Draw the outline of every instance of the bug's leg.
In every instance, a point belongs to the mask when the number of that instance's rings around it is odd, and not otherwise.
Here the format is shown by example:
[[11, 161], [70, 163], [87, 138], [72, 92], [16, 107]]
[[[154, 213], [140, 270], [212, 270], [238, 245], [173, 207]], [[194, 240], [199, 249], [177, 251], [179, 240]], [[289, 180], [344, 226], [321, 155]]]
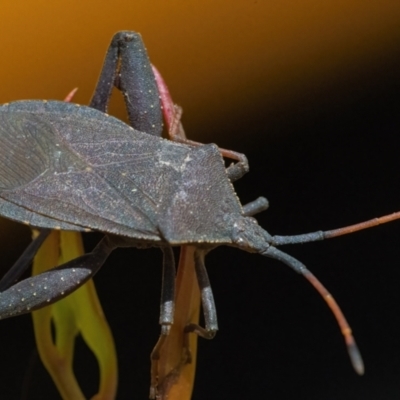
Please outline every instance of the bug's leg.
[[[156, 68], [152, 66], [160, 95], [164, 118], [168, 127], [168, 133], [171, 140], [195, 146], [200, 146], [202, 143], [197, 142], [186, 139], [181, 122], [182, 109], [178, 106], [174, 105], [167, 86], [161, 75]], [[228, 178], [233, 182], [241, 178], [246, 173], [249, 171], [248, 161], [245, 155], [240, 153], [225, 149], [219, 148], [221, 155], [223, 156], [237, 161], [237, 163], [230, 165], [227, 169]]]
[[105, 236], [98, 244], [92, 252], [84, 255], [58, 267], [35, 276], [23, 280], [12, 286], [0, 294], [0, 319], [2, 319], [27, 313], [51, 304], [65, 297], [80, 287], [98, 271], [112, 251], [118, 246], [118, 241], [114, 242], [109, 236]]
[[201, 294], [201, 299], [204, 316], [205, 328], [193, 323], [187, 325], [184, 332], [188, 333], [193, 332], [206, 339], [212, 339], [218, 330], [217, 316], [215, 304], [213, 295], [210, 283], [204, 262], [204, 259], [206, 252], [205, 250], [197, 249], [194, 254], [196, 275]]
[[264, 197], [260, 197], [255, 200], [242, 206], [243, 210], [243, 215], [246, 216], [252, 216], [268, 209], [269, 205], [269, 204], [268, 200]]
[[161, 334], [150, 356], [151, 362], [151, 375], [150, 398], [155, 398], [156, 389], [158, 384], [158, 378], [157, 374], [158, 368], [158, 361], [160, 358], [160, 351], [164, 343], [169, 332], [174, 319], [175, 299], [175, 279], [176, 271], [174, 255], [171, 247], [163, 247], [163, 266], [162, 289], [160, 304], [160, 315], [159, 322], [161, 326]]
[[122, 31], [115, 34], [107, 51], [102, 70], [94, 93], [89, 106], [97, 109], [106, 113], [112, 90], [114, 86], [123, 92], [131, 126], [135, 129], [157, 136], [161, 136], [162, 130], [162, 116], [160, 100], [156, 82], [154, 76], [149, 59], [140, 34], [129, 31]]
[[[230, 150], [224, 149], [219, 147], [220, 154], [224, 157], [235, 160], [238, 162], [230, 165], [227, 169], [227, 174], [229, 179], [233, 182], [239, 179], [246, 174], [249, 170], [249, 166], [247, 158], [244, 154], [240, 153]], [[178, 106], [175, 106], [175, 112], [171, 127], [169, 133], [171, 140], [190, 145], [195, 146], [200, 146], [204, 144], [197, 142], [190, 140], [181, 138], [181, 125], [180, 121], [182, 113], [182, 109]]]
[[14, 284], [18, 279], [26, 270], [29, 266], [33, 258], [40, 247], [44, 241], [48, 236], [52, 230], [46, 229], [41, 229], [39, 234], [27, 247], [22, 254], [14, 264], [7, 272], [3, 277], [0, 282], [0, 293], [4, 291]]

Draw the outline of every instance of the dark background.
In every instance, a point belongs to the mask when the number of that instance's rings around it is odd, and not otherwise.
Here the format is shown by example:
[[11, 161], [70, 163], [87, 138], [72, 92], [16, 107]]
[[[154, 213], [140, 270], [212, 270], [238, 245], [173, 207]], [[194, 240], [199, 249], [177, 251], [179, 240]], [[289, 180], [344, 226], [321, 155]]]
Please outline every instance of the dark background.
[[[323, 229], [332, 229], [400, 210], [399, 172], [400, 92], [399, 32], [388, 28], [377, 15], [372, 15], [365, 23], [365, 31], [376, 29], [380, 20], [389, 45], [383, 51], [375, 37], [365, 38], [361, 28], [344, 38], [338, 48], [356, 51], [361, 45], [371, 50], [358, 60], [350, 58], [345, 62], [332, 58], [334, 67], [325, 68], [324, 53], [315, 52], [314, 57], [304, 62], [304, 70], [309, 66], [309, 76], [293, 61], [292, 75], [286, 80], [257, 81], [258, 74], [249, 67], [236, 91], [215, 91], [205, 86], [199, 98], [211, 98], [213, 111], [207, 112], [209, 104], [199, 107], [179, 94], [186, 88], [172, 84], [171, 90], [185, 110], [184, 124], [188, 137], [205, 142], [216, 141], [220, 146], [245, 153], [250, 161], [251, 172], [234, 185], [243, 204], [263, 194], [270, 202], [270, 209], [257, 217], [259, 224], [273, 234], [297, 234]], [[208, 255], [206, 261], [217, 305], [220, 330], [213, 341], [199, 340], [198, 369], [193, 399], [251, 398], [286, 399], [390, 399], [400, 398], [400, 291], [400, 221], [394, 223], [324, 242], [287, 246], [283, 249], [305, 263], [333, 294], [345, 313], [352, 327], [366, 366], [365, 377], [358, 377], [352, 369], [338, 328], [326, 304], [303, 278], [278, 262], [231, 248], [218, 248]], [[120, 381], [118, 399], [147, 398], [149, 382], [149, 355], [159, 333], [158, 316], [161, 269], [161, 252], [156, 250], [117, 250], [95, 278], [100, 299], [114, 334], [119, 357]], [[1, 348], [0, 369], [2, 397], [9, 399], [19, 399], [25, 375], [32, 373], [28, 399], [58, 398], [52, 383], [38, 361], [28, 370], [34, 345], [30, 316], [0, 321]], [[29, 242], [29, 229], [5, 220], [2, 224], [2, 269], [6, 271]], [[93, 393], [97, 384], [91, 371], [96, 371], [95, 359], [80, 342], [76, 361], [78, 378], [89, 394]], [[319, 26], [321, 36], [335, 28], [339, 38], [349, 14], [344, 10], [334, 25]], [[92, 248], [99, 236], [91, 234], [85, 238], [88, 249]], [[276, 34], [283, 47], [288, 40], [283, 31]], [[196, 84], [189, 89], [189, 98], [197, 98]], [[150, 51], [157, 59], [157, 47], [148, 45]], [[195, 82], [199, 73], [194, 65], [192, 78]], [[387, 10], [388, 21], [393, 21], [393, 10]], [[101, 57], [92, 68], [100, 70]], [[184, 74], [190, 76], [190, 66], [185, 65]], [[59, 95], [60, 99], [72, 86], [67, 86]], [[99, 46], [106, 50], [108, 39]], [[7, 75], [2, 75], [0, 79], [9, 82]], [[240, 78], [234, 74], [232, 85]], [[279, 72], [279, 60], [275, 60], [275, 66]], [[237, 48], [246, 48], [244, 41]], [[232, 96], [228, 105], [223, 101]]]

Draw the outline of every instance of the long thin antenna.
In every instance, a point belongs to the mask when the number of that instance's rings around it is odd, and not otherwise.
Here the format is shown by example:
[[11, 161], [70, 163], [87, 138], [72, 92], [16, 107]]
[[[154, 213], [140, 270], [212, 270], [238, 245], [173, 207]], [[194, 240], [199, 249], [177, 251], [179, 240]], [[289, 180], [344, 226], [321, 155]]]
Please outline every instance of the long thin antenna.
[[364, 375], [364, 364], [356, 343], [352, 334], [352, 331], [343, 313], [334, 298], [316, 277], [299, 261], [293, 257], [279, 250], [272, 246], [268, 247], [269, 248], [260, 254], [276, 259], [284, 263], [303, 276], [310, 282], [327, 303], [334, 315], [344, 337], [348, 352], [352, 365], [356, 372], [360, 375]]
[[277, 235], [272, 237], [272, 245], [277, 246], [288, 244], [304, 243], [309, 242], [322, 240], [336, 237], [352, 233], [358, 231], [373, 227], [390, 222], [395, 220], [400, 219], [400, 211], [377, 218], [375, 218], [363, 222], [336, 229], [325, 231], [318, 231], [304, 234], [288, 236], [279, 236]]
[[394, 212], [396, 213], [389, 214], [378, 218], [374, 218], [370, 220], [340, 228], [324, 232], [324, 238], [332, 238], [362, 230], [373, 227], [390, 222], [396, 220], [400, 218], [400, 212]]

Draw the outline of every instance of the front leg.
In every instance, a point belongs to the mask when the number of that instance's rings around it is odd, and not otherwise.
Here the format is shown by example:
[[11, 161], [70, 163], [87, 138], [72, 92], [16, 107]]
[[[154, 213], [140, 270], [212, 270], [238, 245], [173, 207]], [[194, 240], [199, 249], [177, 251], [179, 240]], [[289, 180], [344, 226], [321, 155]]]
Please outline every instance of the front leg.
[[204, 262], [204, 258], [207, 251], [200, 249], [196, 249], [194, 256], [196, 274], [201, 295], [201, 299], [204, 316], [205, 328], [201, 327], [200, 325], [191, 323], [186, 326], [185, 331], [187, 333], [193, 332], [206, 339], [213, 339], [218, 330], [217, 314], [213, 295], [210, 283]]

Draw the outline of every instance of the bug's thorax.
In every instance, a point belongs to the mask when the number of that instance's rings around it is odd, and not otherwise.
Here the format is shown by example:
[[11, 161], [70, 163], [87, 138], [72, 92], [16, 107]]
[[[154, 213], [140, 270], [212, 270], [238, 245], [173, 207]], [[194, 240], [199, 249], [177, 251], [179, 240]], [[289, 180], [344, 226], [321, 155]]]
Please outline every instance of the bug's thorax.
[[224, 163], [218, 149], [215, 145], [206, 145], [191, 149], [190, 154], [186, 158], [184, 166], [177, 175], [178, 179], [171, 182], [165, 194], [164, 200], [160, 205], [162, 209], [159, 215], [158, 224], [163, 237], [171, 244], [198, 243], [231, 243], [231, 236], [232, 226], [227, 221], [229, 215], [241, 216], [243, 211], [241, 205], [227, 176]]

